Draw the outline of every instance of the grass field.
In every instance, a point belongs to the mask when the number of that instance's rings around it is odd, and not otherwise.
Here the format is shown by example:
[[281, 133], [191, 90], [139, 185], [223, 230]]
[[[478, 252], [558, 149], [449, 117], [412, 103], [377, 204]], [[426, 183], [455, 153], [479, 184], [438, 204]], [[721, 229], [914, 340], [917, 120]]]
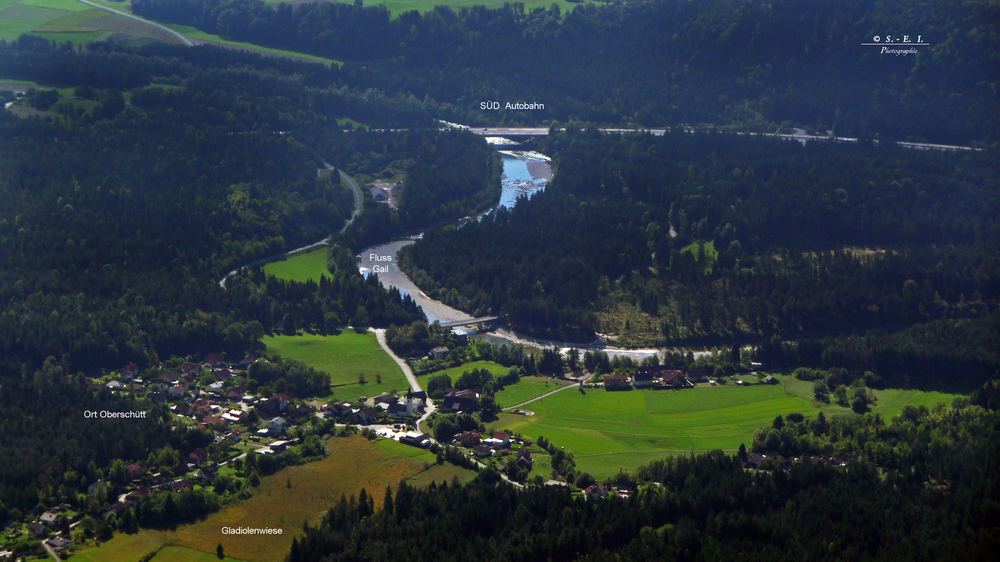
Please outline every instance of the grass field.
[[[517, 384], [508, 386], [496, 394], [495, 398], [498, 405], [502, 408], [510, 407], [527, 401], [550, 392], [557, 390], [567, 384], [545, 377], [523, 377]], [[572, 392], [568, 390], [564, 392]]]
[[408, 479], [408, 483], [414, 486], [421, 487], [429, 486], [433, 482], [439, 485], [445, 483], [452, 484], [454, 479], [457, 478], [460, 484], [465, 484], [475, 479], [477, 473], [471, 470], [449, 464], [438, 465], [436, 464]]
[[458, 478], [459, 482], [464, 484], [474, 479], [477, 474], [473, 471], [447, 463], [440, 465], [436, 464], [436, 455], [426, 450], [403, 444], [391, 439], [380, 439], [375, 442], [375, 447], [389, 454], [410, 459], [430, 466], [411, 477], [406, 481], [415, 486], [428, 486], [432, 481], [440, 484], [446, 482], [450, 484], [454, 478]]
[[[137, 21], [73, 0], [0, 0], [0, 39], [13, 40], [27, 32], [59, 43], [70, 42], [79, 45], [116, 37], [124, 39], [130, 43], [142, 43], [157, 41], [180, 43], [177, 38], [149, 24]], [[128, 11], [125, 3], [101, 3], [121, 12]]]
[[[502, 414], [495, 427], [506, 427], [532, 438], [543, 435], [556, 444], [574, 452], [580, 469], [602, 477], [613, 474], [621, 467], [633, 468], [669, 454], [717, 449], [734, 450], [742, 443], [749, 444], [756, 429], [769, 425], [776, 416], [796, 412], [812, 417], [822, 410], [828, 415], [854, 415], [850, 409], [833, 404], [816, 403], [812, 398], [812, 383], [779, 376], [783, 384], [773, 385], [756, 384], [715, 386], [699, 385], [693, 389], [674, 391], [637, 390], [618, 392], [590, 389], [583, 394], [577, 390], [567, 390], [533, 403], [529, 407], [536, 415], [528, 417]], [[872, 409], [888, 419], [897, 415], [905, 404], [921, 404], [932, 406], [939, 402], [950, 403], [955, 395], [937, 392], [924, 392], [913, 390], [875, 391], [879, 402]]]
[[75, 562], [134, 562], [140, 558], [160, 548], [165, 543], [164, 533], [157, 531], [144, 530], [132, 535], [122, 534], [96, 548], [91, 548], [78, 552], [70, 558]]
[[389, 454], [407, 458], [424, 463], [436, 463], [436, 455], [427, 450], [400, 443], [392, 439], [381, 438], [375, 442], [374, 446], [379, 449]]
[[[71, 560], [102, 562], [132, 562], [164, 545], [168, 545], [153, 559], [159, 562], [197, 562], [213, 560], [217, 544], [222, 543], [227, 556], [250, 562], [281, 562], [287, 554], [293, 538], [300, 534], [304, 520], [315, 523], [323, 512], [335, 505], [342, 495], [356, 496], [363, 487], [372, 493], [377, 506], [381, 503], [386, 486], [396, 484], [423, 471], [425, 463], [383, 451], [364, 438], [357, 436], [349, 438], [332, 438], [326, 442], [331, 454], [323, 460], [289, 468], [262, 479], [261, 488], [252, 498], [210, 516], [202, 522], [182, 526], [172, 531], [142, 531], [135, 535], [119, 535], [109, 542], [77, 554]], [[222, 526], [266, 528], [283, 528], [282, 535], [250, 535], [235, 537], [221, 534]], [[289, 480], [292, 484], [291, 489], [285, 485]]]
[[475, 370], [485, 369], [495, 375], [506, 375], [510, 369], [492, 361], [475, 361], [458, 366], [429, 373], [420, 376], [419, 379], [423, 381], [422, 386], [430, 377], [442, 374], [447, 374], [454, 383], [463, 373]]
[[322, 276], [330, 277], [327, 264], [328, 247], [322, 247], [315, 250], [290, 257], [283, 260], [269, 263], [263, 266], [264, 272], [281, 279], [301, 282], [305, 282], [310, 280], [318, 282]]
[[[151, 562], [220, 562], [215, 553], [204, 552], [188, 548], [173, 546], [167, 546], [160, 550]], [[224, 560], [235, 562], [239, 559], [232, 558], [227, 555]]]
[[[263, 340], [269, 351], [275, 352], [286, 358], [295, 359], [330, 375], [331, 384], [336, 385], [332, 394], [339, 400], [351, 401], [361, 396], [374, 396], [389, 391], [405, 392], [410, 387], [400, 368], [380, 347], [374, 333], [359, 334], [352, 330], [346, 330], [337, 336], [304, 335], [298, 336], [267, 336]], [[358, 375], [363, 373], [367, 384], [358, 384]], [[377, 376], [381, 376], [381, 384], [377, 383]]]

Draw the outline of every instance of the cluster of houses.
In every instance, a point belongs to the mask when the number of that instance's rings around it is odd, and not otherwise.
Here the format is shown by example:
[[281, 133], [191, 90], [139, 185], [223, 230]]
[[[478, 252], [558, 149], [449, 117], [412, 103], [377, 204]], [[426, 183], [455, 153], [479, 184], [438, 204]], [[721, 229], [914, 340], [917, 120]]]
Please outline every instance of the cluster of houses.
[[358, 425], [368, 425], [381, 421], [402, 420], [418, 418], [425, 413], [428, 405], [427, 393], [423, 391], [409, 391], [403, 397], [387, 393], [366, 400], [358, 401], [354, 403], [344, 402], [338, 402], [322, 406], [319, 414], [326, 419], [334, 419]]
[[[140, 376], [139, 368], [133, 363], [126, 365], [115, 380], [98, 384], [113, 391], [131, 391], [159, 405], [168, 405], [172, 414], [195, 421], [196, 428], [214, 431], [217, 443], [227, 440], [237, 443], [247, 437], [255, 441], [262, 437], [281, 437], [289, 427], [305, 423], [313, 413], [313, 409], [303, 404], [296, 405], [294, 395], [290, 393], [276, 393], [270, 396], [257, 396], [247, 393], [244, 385], [227, 382], [243, 376], [246, 368], [255, 361], [264, 361], [249, 354], [240, 362], [226, 363], [221, 354], [209, 354], [202, 363], [184, 362], [178, 369], [166, 370], [145, 380]], [[244, 416], [252, 407], [266, 424], [253, 435], [248, 435]], [[211, 374], [215, 382], [205, 385], [200, 382], [205, 374]]]
[[608, 375], [603, 378], [604, 388], [608, 390], [623, 390], [649, 388], [658, 389], [682, 388], [694, 386], [692, 381], [708, 380], [709, 372], [704, 369], [693, 369], [684, 371], [661, 365], [638, 368], [632, 378], [625, 375]]
[[[39, 517], [37, 521], [29, 522], [26, 526], [28, 532], [38, 539], [42, 539], [45, 544], [51, 549], [58, 554], [62, 553], [73, 546], [72, 540], [62, 532], [58, 530], [57, 525], [59, 521], [59, 513], [52, 511], [46, 511]], [[13, 552], [6, 550], [0, 549], [0, 560], [14, 560]], [[49, 537], [50, 533], [54, 535]]]
[[[490, 437], [484, 437], [476, 430], [463, 432], [455, 437], [453, 444], [470, 450], [475, 457], [482, 458], [497, 458], [499, 462], [498, 466], [503, 472], [516, 467], [531, 471], [533, 461], [529, 448], [531, 441], [516, 440], [512, 441], [506, 432], [496, 432]], [[513, 443], [520, 448], [513, 452], [511, 448]]]

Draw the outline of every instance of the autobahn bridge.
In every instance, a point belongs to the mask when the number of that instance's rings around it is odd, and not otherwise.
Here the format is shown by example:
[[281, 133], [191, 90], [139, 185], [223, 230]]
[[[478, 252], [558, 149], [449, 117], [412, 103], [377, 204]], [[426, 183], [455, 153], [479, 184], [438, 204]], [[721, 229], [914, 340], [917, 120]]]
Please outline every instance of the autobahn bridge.
[[500, 323], [503, 317], [501, 316], [486, 316], [484, 317], [474, 318], [466, 320], [445, 322], [440, 324], [443, 327], [451, 328], [469, 326], [475, 326], [477, 331], [481, 332], [495, 329]]

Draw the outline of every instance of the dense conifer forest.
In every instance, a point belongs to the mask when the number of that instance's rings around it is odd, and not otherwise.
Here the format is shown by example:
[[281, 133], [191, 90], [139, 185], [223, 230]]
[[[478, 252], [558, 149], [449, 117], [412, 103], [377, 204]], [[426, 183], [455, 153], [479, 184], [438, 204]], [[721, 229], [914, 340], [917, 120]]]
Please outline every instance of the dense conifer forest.
[[[769, 131], [785, 121], [847, 136], [924, 139], [942, 142], [994, 141], [1000, 120], [997, 89], [1000, 36], [994, 24], [998, 9], [993, 2], [948, 3], [931, 0], [882, 1], [752, 0], [695, 3], [682, 0], [641, 0], [602, 5], [582, 4], [564, 15], [558, 7], [528, 9], [516, 2], [495, 9], [438, 7], [425, 14], [410, 12], [391, 17], [385, 6], [329, 2], [269, 5], [262, 0], [134, 0], [132, 9], [138, 14], [158, 20], [186, 24], [233, 39], [316, 54], [348, 62], [339, 72], [347, 84], [413, 95], [438, 117], [468, 124], [565, 122], [571, 120], [652, 126], [705, 123]], [[895, 35], [929, 43], [919, 55], [882, 55], [879, 48], [860, 44]], [[481, 112], [480, 101], [544, 103], [542, 111]]]
[[[947, 318], [981, 316], [993, 308], [1000, 285], [997, 160], [993, 152], [961, 153], [930, 152], [867, 144], [801, 143], [723, 134], [669, 133], [663, 137], [637, 136], [618, 138], [591, 131], [548, 136], [542, 149], [555, 157], [556, 177], [543, 193], [471, 225], [432, 232], [403, 252], [403, 265], [420, 286], [434, 289], [428, 293], [476, 314], [507, 313], [511, 327], [537, 335], [575, 341], [589, 341], [596, 331], [624, 334], [643, 330], [610, 323], [614, 311], [623, 308], [641, 312], [648, 326], [643, 337], [660, 344], [764, 337], [816, 335]], [[501, 240], [519, 240], [518, 244], [494, 244]]]

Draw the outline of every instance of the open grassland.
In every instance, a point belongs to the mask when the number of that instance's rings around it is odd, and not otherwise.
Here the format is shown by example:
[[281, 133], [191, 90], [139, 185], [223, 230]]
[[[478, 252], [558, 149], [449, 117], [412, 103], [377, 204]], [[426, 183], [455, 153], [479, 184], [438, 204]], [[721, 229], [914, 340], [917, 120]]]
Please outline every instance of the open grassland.
[[[293, 538], [301, 533], [303, 522], [316, 523], [322, 513], [334, 506], [341, 496], [357, 496], [363, 487], [372, 493], [377, 506], [381, 503], [386, 485], [396, 486], [400, 480], [408, 479], [424, 471], [424, 463], [401, 455], [386, 451], [359, 436], [347, 438], [331, 438], [326, 442], [331, 454], [322, 460], [289, 468], [262, 479], [260, 490], [249, 500], [230, 506], [200, 522], [183, 526], [171, 531], [144, 530], [134, 535], [120, 535], [96, 548], [87, 549], [73, 556], [72, 560], [90, 562], [135, 562], [141, 557], [163, 547], [153, 560], [160, 562], [197, 562], [215, 560], [216, 545], [223, 544], [228, 560], [244, 560], [250, 562], [281, 562], [287, 554]], [[222, 527], [283, 528], [282, 535], [251, 535], [234, 537], [220, 533]], [[443, 475], [442, 471], [428, 476], [435, 477]]]
[[403, 444], [391, 439], [380, 439], [375, 442], [375, 447], [389, 454], [407, 458], [422, 463], [426, 468], [408, 479], [408, 483], [415, 486], [428, 486], [433, 482], [441, 484], [446, 482], [450, 484], [455, 477], [463, 484], [468, 482], [475, 478], [476, 472], [447, 463], [440, 465], [436, 463], [436, 455], [426, 450]]
[[318, 283], [321, 277], [331, 277], [327, 268], [328, 247], [321, 247], [315, 250], [289, 257], [283, 260], [269, 263], [263, 267], [264, 272], [281, 279], [301, 282], [314, 281]]
[[691, 451], [638, 451], [634, 452], [622, 452], [587, 455], [576, 455], [574, 458], [577, 471], [587, 472], [599, 481], [616, 475], [622, 469], [632, 470], [656, 460], [662, 460], [669, 456], [690, 455]]
[[[386, 487], [423, 471], [423, 463], [383, 451], [364, 438], [332, 438], [326, 443], [331, 453], [323, 460], [290, 468], [263, 479], [260, 491], [250, 499], [228, 508], [196, 524], [184, 526], [167, 534], [168, 539], [177, 539], [175, 544], [214, 554], [217, 543], [222, 543], [227, 554], [247, 561], [276, 562], [283, 560], [289, 549], [293, 537], [301, 533], [303, 522], [316, 523], [321, 513], [334, 506], [342, 495], [357, 495], [363, 487], [373, 494], [376, 504], [380, 504]], [[285, 529], [282, 535], [231, 537], [220, 533], [223, 526], [237, 527], [241, 526]]]
[[161, 531], [143, 530], [133, 535], [118, 534], [110, 541], [103, 543], [98, 547], [86, 549], [79, 552], [70, 558], [75, 562], [135, 562], [140, 558], [153, 552], [163, 546], [165, 539]]
[[[77, 45], [113, 38], [119, 38], [129, 43], [139, 44], [155, 41], [170, 43], [180, 43], [179, 39], [155, 26], [112, 13], [74, 0], [0, 0], [0, 39], [11, 41], [23, 34], [30, 33], [60, 43], [71, 42]], [[122, 13], [127, 11], [127, 4], [101, 2]]]
[[502, 408], [507, 408], [527, 401], [550, 392], [557, 390], [567, 385], [567, 383], [546, 377], [524, 377], [516, 384], [508, 386], [496, 394], [495, 398], [498, 405]]
[[[160, 550], [151, 562], [218, 562], [219, 560], [215, 553], [204, 552], [188, 548], [173, 546], [167, 546]], [[223, 562], [228, 561], [237, 562], [238, 560], [227, 555]]]
[[[5, 0], [0, 0], [0, 40], [13, 41], [21, 35], [32, 31], [39, 27], [80, 10], [73, 10], [68, 7], [71, 2], [64, 0], [58, 0], [54, 2], [47, 0], [23, 0], [19, 1]], [[71, 5], [92, 8], [81, 3], [73, 1]]]
[[[284, 358], [295, 359], [328, 374], [333, 385], [333, 395], [339, 400], [354, 400], [361, 396], [374, 396], [389, 391], [405, 392], [410, 387], [400, 368], [380, 347], [374, 333], [358, 333], [352, 330], [346, 330], [338, 335], [325, 336], [310, 334], [295, 336], [268, 336], [263, 340], [269, 351], [276, 352]], [[358, 384], [359, 375], [365, 376], [365, 384]], [[381, 383], [376, 382], [381, 376]]]
[[533, 438], [543, 435], [559, 445], [579, 455], [620, 451], [649, 450], [734, 449], [758, 428], [771, 422], [775, 416], [794, 411], [810, 414], [816, 411], [807, 400], [787, 395], [780, 385], [757, 385], [745, 387], [730, 386], [724, 387], [705, 387], [676, 391], [637, 390], [612, 392], [598, 389], [564, 391], [533, 403], [530, 408], [536, 414], [513, 424], [511, 428]]
[[471, 470], [445, 463], [441, 465], [436, 464], [412, 477], [407, 482], [411, 485], [419, 487], [424, 487], [429, 486], [432, 482], [438, 485], [445, 483], [452, 484], [457, 477], [459, 484], [465, 484], [475, 479], [477, 473]]
[[[924, 406], [931, 408], [938, 404], [950, 405], [960, 394], [938, 391], [925, 391], [913, 389], [887, 389], [873, 391], [877, 401], [870, 409], [888, 419], [898, 416], [906, 405]], [[813, 400], [813, 381], [802, 381], [790, 376], [782, 379], [782, 385], [789, 393], [809, 400]], [[823, 403], [813, 401], [816, 406], [828, 414], [837, 414], [844, 413], [845, 409], [832, 403]]]
[[491, 361], [475, 361], [458, 366], [429, 373], [420, 376], [419, 378], [422, 382], [423, 387], [429, 378], [438, 375], [445, 374], [449, 376], [454, 383], [462, 374], [474, 370], [478, 370], [485, 369], [494, 375], [501, 376], [508, 373], [509, 368]]
[[342, 65], [342, 62], [322, 57], [286, 50], [266, 47], [244, 42], [228, 40], [220, 36], [208, 33], [191, 26], [162, 22], [157, 22], [179, 33], [197, 44], [207, 44], [249, 51], [257, 52], [263, 55], [269, 55], [331, 64]]
[[436, 455], [427, 450], [400, 443], [392, 439], [382, 438], [375, 442], [375, 447], [389, 454], [407, 458], [420, 462], [436, 463]]
[[[675, 452], [687, 453], [714, 449], [735, 450], [741, 443], [749, 444], [756, 429], [770, 425], [776, 416], [796, 412], [812, 417], [822, 410], [828, 415], [855, 415], [850, 409], [833, 404], [819, 403], [812, 399], [812, 383], [778, 376], [781, 384], [772, 385], [758, 384], [714, 386], [700, 385], [693, 389], [677, 390], [638, 390], [611, 392], [599, 389], [567, 390], [533, 403], [529, 407], [536, 415], [526, 417], [503, 414], [497, 423], [534, 439], [541, 435], [575, 453], [579, 469], [601, 476], [613, 474], [621, 467], [633, 468]], [[950, 403], [956, 395], [937, 392], [892, 390], [876, 391], [878, 403], [871, 409], [887, 418], [897, 416], [905, 404], [920, 404], [931, 406], [939, 402]]]

